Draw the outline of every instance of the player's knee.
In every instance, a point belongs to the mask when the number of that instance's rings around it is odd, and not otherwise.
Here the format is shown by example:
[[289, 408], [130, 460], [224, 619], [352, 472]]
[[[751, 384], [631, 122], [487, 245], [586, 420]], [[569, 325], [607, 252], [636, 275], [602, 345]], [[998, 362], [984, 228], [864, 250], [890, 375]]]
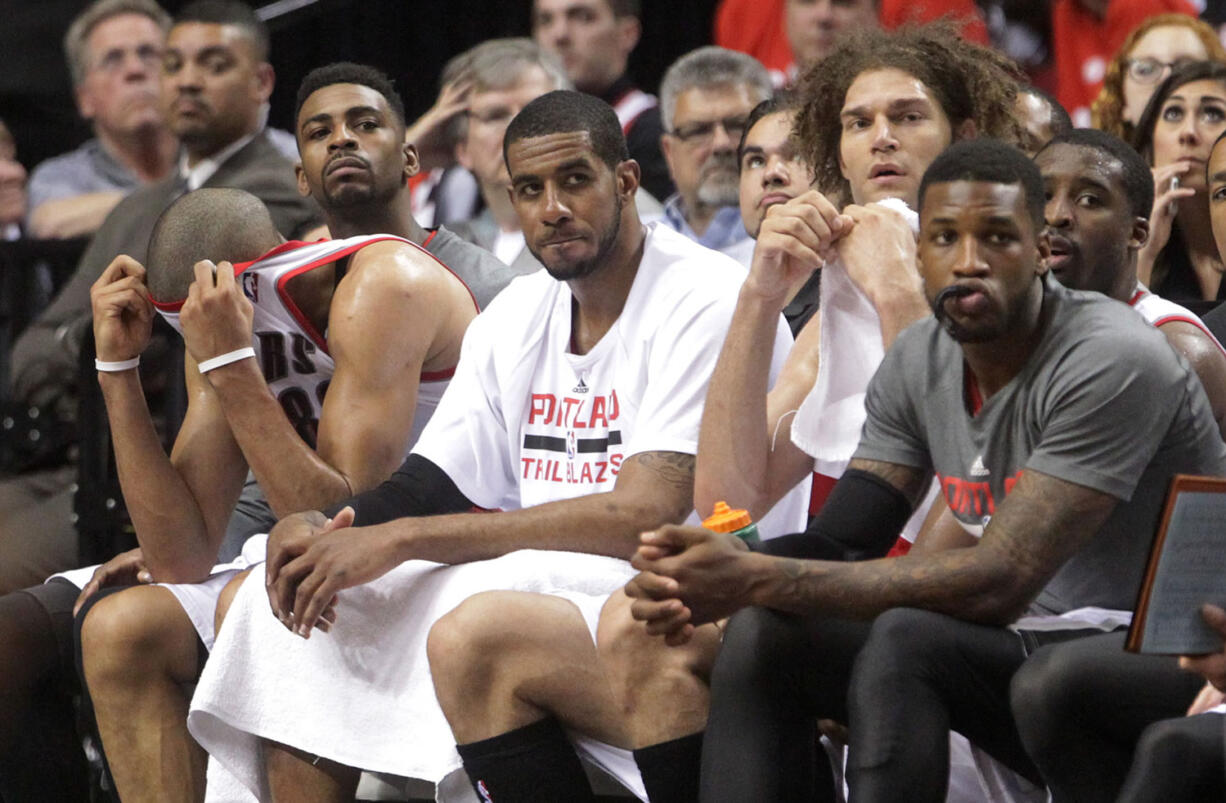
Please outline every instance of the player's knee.
[[162, 595], [171, 596], [167, 590], [156, 587], [136, 587], [105, 596], [81, 613], [78, 620], [83, 663], [89, 678], [123, 677], [140, 674], [141, 670], [159, 666], [168, 643], [165, 632], [174, 625], [169, 619], [173, 611], [168, 610]]
[[943, 617], [928, 611], [908, 608], [893, 608], [884, 612], [874, 621], [866, 641], [857, 658], [853, 676], [873, 674], [877, 675], [900, 672], [921, 673], [929, 667], [938, 672], [944, 672], [947, 641], [941, 638]]
[[776, 684], [796, 666], [802, 665], [800, 648], [807, 640], [796, 617], [765, 608], [751, 607], [742, 610], [733, 615], [725, 626], [722, 644], [713, 674], [722, 687], [730, 689], [762, 688], [762, 684]]
[[1157, 721], [1147, 726], [1140, 735], [1135, 752], [1138, 761], [1154, 766], [1176, 766], [1183, 762], [1188, 762], [1198, 752], [1199, 746], [1194, 733], [1187, 728], [1187, 720], [1182, 718]]
[[[1051, 645], [1038, 650], [1026, 660], [1014, 675], [1010, 683], [1010, 704], [1024, 737], [1031, 732], [1041, 732], [1050, 726], [1059, 727], [1062, 717], [1071, 711], [1068, 704], [1078, 692], [1078, 669], [1067, 651], [1058, 649], [1059, 645]], [[1047, 738], [1034, 741], [1040, 746], [1046, 743]]]
[[486, 592], [470, 597], [437, 621], [429, 632], [427, 642], [427, 656], [437, 685], [450, 683], [465, 684], [475, 676], [488, 676], [506, 654], [506, 649], [514, 646], [511, 634], [522, 631], [516, 624], [518, 604], [517, 595], [511, 592]]

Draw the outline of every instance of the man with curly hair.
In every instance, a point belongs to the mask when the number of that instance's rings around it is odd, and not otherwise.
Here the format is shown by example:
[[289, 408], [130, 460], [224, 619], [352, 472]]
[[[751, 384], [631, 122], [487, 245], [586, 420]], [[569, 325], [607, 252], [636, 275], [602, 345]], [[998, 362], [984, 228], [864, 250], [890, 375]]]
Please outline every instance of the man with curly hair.
[[[749, 277], [739, 294], [737, 310], [717, 366], [705, 411], [695, 479], [696, 506], [703, 511], [722, 498], [760, 517], [797, 481], [816, 471], [811, 511], [818, 513], [836, 478], [859, 473], [847, 468], [865, 419], [864, 393], [886, 350], [906, 326], [930, 314], [917, 271], [915, 233], [906, 216], [916, 205], [921, 177], [930, 164], [952, 141], [982, 135], [1015, 141], [1018, 132], [1012, 111], [1017, 87], [1012, 66], [1000, 56], [963, 41], [943, 25], [894, 32], [864, 31], [850, 37], [800, 83], [803, 105], [795, 121], [797, 139], [815, 173], [817, 190], [770, 209], [762, 225]], [[728, 789], [726, 799], [739, 799], [735, 790], [754, 790], [753, 797], [779, 799], [785, 787], [766, 762], [754, 764], [763, 772], [751, 773], [731, 755], [743, 749], [733, 740], [721, 739], [720, 721], [728, 721], [726, 706], [746, 710], [743, 695], [757, 692], [731, 683], [713, 689], [712, 726], [705, 749], [705, 789]], [[788, 301], [789, 288], [815, 268], [822, 267], [822, 301], [818, 312], [800, 332], [780, 379], [770, 388], [756, 356], [770, 325]], [[826, 767], [811, 760], [813, 739], [767, 747], [748, 729], [744, 748], [754, 755], [774, 754], [795, 776], [796, 789], [818, 786], [811, 773]], [[924, 521], [928, 505], [921, 497], [903, 535], [913, 540]], [[742, 630], [733, 628], [725, 636], [723, 653], [743, 657]], [[817, 239], [811, 249], [798, 238], [809, 232]], [[727, 673], [727, 656], [721, 655], [719, 666]], [[886, 541], [874, 557], [891, 547]]]
[[[798, 263], [799, 275], [787, 275], [779, 266], [780, 255], [760, 244], [712, 382], [722, 390], [705, 409], [702, 440], [696, 472], [696, 504], [703, 511], [722, 498], [760, 515], [808, 472], [816, 472], [810, 510], [816, 512], [856, 446], [864, 416], [863, 394], [885, 351], [905, 326], [928, 314], [915, 265], [915, 235], [902, 207], [914, 208], [921, 175], [934, 158], [953, 141], [979, 134], [1016, 141], [1017, 127], [1012, 113], [1016, 88], [1011, 65], [1000, 56], [962, 40], [947, 26], [926, 26], [893, 33], [867, 30], [850, 37], [802, 81], [794, 131], [803, 155], [814, 170], [816, 190], [770, 210], [761, 230], [786, 227], [795, 215], [812, 217], [820, 250]], [[757, 346], [788, 299], [791, 286], [822, 265], [821, 307], [800, 332], [779, 381], [770, 389], [757, 365]], [[912, 541], [925, 517], [920, 509], [909, 525], [906, 535]]]

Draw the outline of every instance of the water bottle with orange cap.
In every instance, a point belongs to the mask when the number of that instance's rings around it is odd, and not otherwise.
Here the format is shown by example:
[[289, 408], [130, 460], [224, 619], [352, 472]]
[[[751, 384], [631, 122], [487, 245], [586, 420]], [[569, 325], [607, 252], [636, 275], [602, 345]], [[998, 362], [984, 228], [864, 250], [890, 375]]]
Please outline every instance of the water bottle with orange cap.
[[755, 544], [760, 543], [760, 535], [748, 511], [743, 509], [731, 509], [725, 501], [717, 501], [713, 513], [702, 522], [704, 527], [715, 532], [732, 534], [748, 544]]

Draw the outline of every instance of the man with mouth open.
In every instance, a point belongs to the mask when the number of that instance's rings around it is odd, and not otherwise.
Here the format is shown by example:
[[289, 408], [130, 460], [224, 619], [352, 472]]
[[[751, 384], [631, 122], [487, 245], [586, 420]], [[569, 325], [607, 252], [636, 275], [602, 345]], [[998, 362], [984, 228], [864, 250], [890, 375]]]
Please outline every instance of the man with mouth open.
[[[1021, 152], [1003, 143], [981, 140], [955, 144], [932, 163], [919, 189], [920, 222], [919, 259], [924, 293], [935, 314], [905, 331], [887, 354], [867, 393], [868, 417], [856, 455], [808, 532], [790, 539], [788, 557], [749, 552], [737, 539], [696, 528], [668, 526], [646, 535], [633, 563], [643, 572], [629, 585], [634, 615], [656, 634], [678, 641], [694, 626], [732, 615], [712, 681], [712, 710], [704, 748], [703, 800], [815, 799], [812, 739], [816, 717], [832, 717], [850, 725], [848, 780], [855, 800], [944, 801], [948, 776], [948, 733], [954, 728], [1011, 769], [1037, 782], [1039, 775], [1020, 744], [1008, 706], [1009, 680], [1036, 645], [1101, 632], [1127, 621], [1170, 477], [1177, 472], [1219, 475], [1226, 467], [1226, 452], [1201, 385], [1183, 361], [1173, 360], [1165, 339], [1130, 311], [1098, 294], [1072, 292], [1046, 279], [1042, 182], [1037, 169]], [[892, 542], [934, 472], [960, 526], [977, 539], [969, 547], [928, 550], [886, 560], [842, 561], [847, 550], [879, 555]], [[821, 246], [814, 209], [784, 208], [799, 224], [771, 234], [790, 241], [780, 263], [801, 263]]]
[[1131, 305], [1149, 322], [1159, 329], [1196, 372], [1204, 386], [1221, 431], [1226, 432], [1226, 352], [1193, 312], [1155, 295], [1137, 281], [1138, 254], [1148, 235], [1148, 215], [1152, 206], [1153, 184], [1146, 162], [1128, 145], [1112, 135], [1092, 129], [1077, 129], [1057, 136], [1036, 154], [1035, 161], [1040, 170], [1048, 198], [1045, 213], [1051, 252], [1048, 264], [1053, 276], [1070, 289], [1096, 291]]

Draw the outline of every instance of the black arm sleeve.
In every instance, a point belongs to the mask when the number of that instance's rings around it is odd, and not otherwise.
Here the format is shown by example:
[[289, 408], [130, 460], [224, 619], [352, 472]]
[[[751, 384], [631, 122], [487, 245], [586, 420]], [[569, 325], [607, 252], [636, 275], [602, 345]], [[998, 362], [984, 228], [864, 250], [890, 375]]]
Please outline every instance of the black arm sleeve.
[[337, 504], [324, 511], [330, 518], [346, 506], [353, 506], [356, 516], [354, 526], [369, 526], [408, 516], [423, 516], [472, 511], [476, 506], [464, 496], [446, 473], [434, 463], [417, 454], [410, 454], [391, 477], [376, 487]]
[[806, 559], [850, 561], [882, 557], [890, 550], [911, 514], [912, 508], [904, 494], [877, 474], [857, 469], [848, 469], [836, 483], [821, 510], [804, 532], [765, 540], [755, 550], [776, 556]]

